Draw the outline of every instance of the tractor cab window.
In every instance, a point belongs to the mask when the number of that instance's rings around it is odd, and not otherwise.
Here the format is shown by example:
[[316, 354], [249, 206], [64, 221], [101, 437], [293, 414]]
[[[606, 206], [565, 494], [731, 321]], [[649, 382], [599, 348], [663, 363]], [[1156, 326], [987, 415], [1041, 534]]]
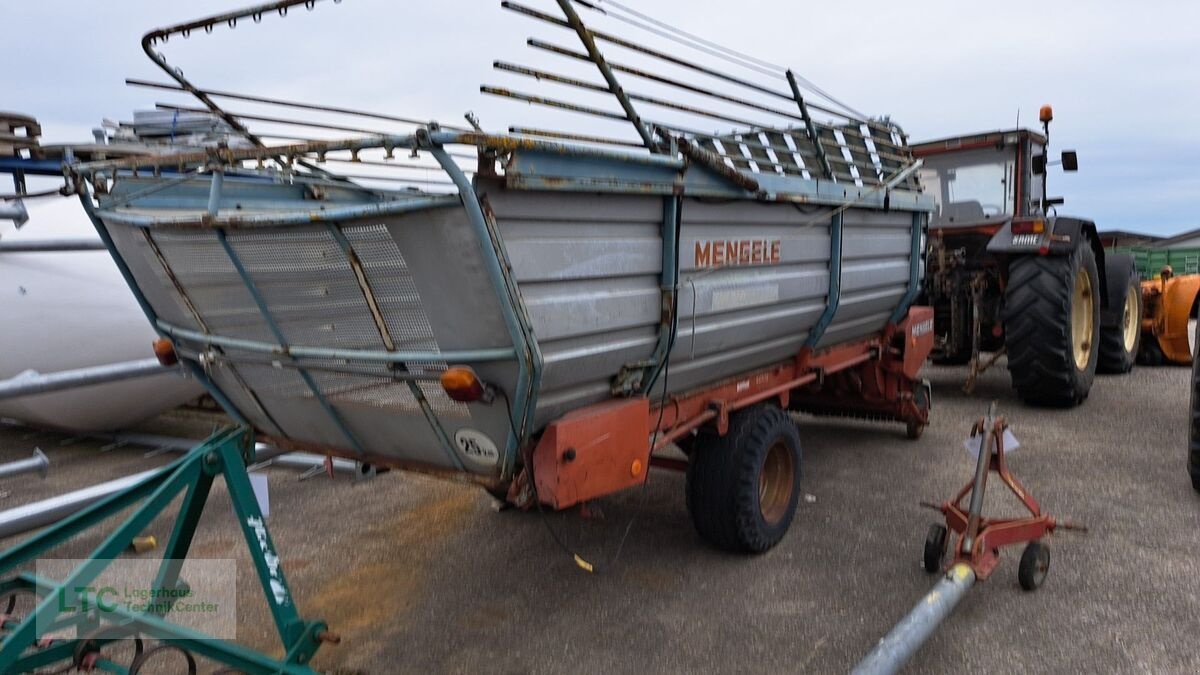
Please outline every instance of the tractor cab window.
[[959, 152], [953, 152], [927, 157], [919, 172], [920, 180], [925, 192], [935, 198], [937, 205], [931, 224], [935, 226], [970, 225], [986, 224], [1011, 217], [1015, 201], [1013, 195], [1016, 152], [1014, 148], [1008, 147], [1001, 150], [991, 148]]

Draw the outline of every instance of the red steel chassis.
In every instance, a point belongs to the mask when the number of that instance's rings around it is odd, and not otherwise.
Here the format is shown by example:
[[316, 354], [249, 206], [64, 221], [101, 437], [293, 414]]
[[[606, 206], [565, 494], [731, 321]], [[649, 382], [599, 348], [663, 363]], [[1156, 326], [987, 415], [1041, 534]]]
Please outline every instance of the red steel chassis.
[[644, 483], [648, 466], [685, 470], [688, 462], [654, 454], [704, 426], [724, 436], [733, 412], [769, 400], [776, 400], [780, 407], [907, 422], [913, 438], [928, 422], [928, 399], [917, 396], [917, 376], [933, 345], [933, 311], [927, 307], [913, 307], [899, 324], [890, 325], [878, 336], [817, 351], [804, 349], [793, 359], [700, 389], [659, 399], [642, 396], [604, 402], [576, 410], [550, 423], [536, 445], [526, 453], [525, 467], [509, 489], [509, 500], [520, 505], [531, 504], [530, 467], [536, 484], [536, 494], [542, 502], [559, 509]]

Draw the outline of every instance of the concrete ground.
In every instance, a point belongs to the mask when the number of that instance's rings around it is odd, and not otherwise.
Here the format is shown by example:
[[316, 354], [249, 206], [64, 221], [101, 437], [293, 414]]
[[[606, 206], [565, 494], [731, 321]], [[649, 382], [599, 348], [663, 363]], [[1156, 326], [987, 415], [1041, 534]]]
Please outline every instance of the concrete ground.
[[[1050, 576], [1038, 593], [1024, 593], [1016, 583], [1018, 550], [1008, 551], [993, 577], [971, 591], [950, 620], [916, 656], [907, 673], [1104, 672], [1200, 673], [1200, 655], [1193, 642], [1200, 629], [1200, 500], [1184, 471], [1188, 397], [1187, 368], [1140, 368], [1127, 377], [1099, 377], [1085, 406], [1068, 411], [1030, 409], [1017, 402], [1002, 366], [984, 377], [974, 397], [959, 392], [965, 370], [928, 367], [935, 394], [932, 425], [918, 442], [907, 441], [900, 426], [800, 417], [804, 454], [803, 499], [789, 536], [765, 556], [745, 557], [713, 551], [696, 537], [684, 506], [682, 474], [655, 473], [647, 487], [596, 503], [602, 517], [583, 519], [577, 514], [498, 513], [482, 491], [412, 475], [387, 474], [365, 484], [322, 477], [299, 483], [296, 470], [270, 468], [271, 530], [302, 613], [323, 618], [344, 637], [340, 646], [324, 647], [313, 665], [325, 671], [374, 673], [439, 672], [538, 673], [581, 672], [846, 672], [934, 583], [919, 565], [924, 534], [937, 515], [917, 502], [948, 498], [970, 477], [973, 464], [960, 442], [994, 398], [1022, 443], [1009, 465], [1051, 514], [1089, 525], [1090, 534], [1061, 532], [1053, 537]], [[82, 440], [63, 446], [64, 435], [0, 429], [0, 462], [25, 456], [39, 444], [54, 462], [50, 477], [0, 481], [0, 510], [165, 462], [128, 447], [97, 454], [102, 442]], [[197, 537], [196, 555], [239, 558], [239, 640], [260, 649], [278, 651], [223, 486], [218, 486]], [[202, 437], [212, 420], [176, 413], [157, 420], [149, 431]], [[583, 573], [549, 534], [547, 527], [598, 568], [596, 574]], [[101, 536], [94, 533], [62, 549], [63, 557], [83, 555]], [[169, 522], [160, 519], [149, 531], [165, 539]], [[993, 488], [988, 507], [1006, 508]]]

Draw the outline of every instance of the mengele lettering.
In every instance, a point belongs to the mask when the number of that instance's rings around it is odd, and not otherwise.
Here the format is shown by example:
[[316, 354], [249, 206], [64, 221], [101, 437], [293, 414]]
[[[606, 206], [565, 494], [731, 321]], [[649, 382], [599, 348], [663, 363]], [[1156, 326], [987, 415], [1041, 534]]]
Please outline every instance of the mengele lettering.
[[741, 240], [719, 240], [697, 241], [695, 245], [695, 267], [699, 268], [780, 263], [781, 257], [781, 240], [751, 239]]

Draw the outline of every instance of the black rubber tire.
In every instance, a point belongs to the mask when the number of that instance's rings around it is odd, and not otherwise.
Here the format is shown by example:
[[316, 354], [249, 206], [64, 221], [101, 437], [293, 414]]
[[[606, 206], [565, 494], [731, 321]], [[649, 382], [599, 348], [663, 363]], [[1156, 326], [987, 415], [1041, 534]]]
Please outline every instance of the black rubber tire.
[[1034, 540], [1028, 543], [1023, 552], [1020, 561], [1018, 571], [1018, 580], [1022, 588], [1027, 591], [1033, 591], [1040, 587], [1047, 576], [1050, 563], [1050, 551], [1048, 545], [1041, 541]]
[[[1132, 349], [1126, 350], [1124, 342], [1124, 327], [1121, 321], [1111, 326], [1101, 326], [1097, 367], [1097, 372], [1105, 374], [1121, 374], [1129, 372], [1136, 363], [1142, 335], [1140, 325], [1143, 309], [1140, 288], [1140, 278], [1136, 269], [1127, 256], [1123, 257], [1113, 256], [1111, 260], [1106, 260], [1106, 272], [1110, 310], [1123, 318], [1126, 307], [1128, 292], [1131, 288], [1135, 290], [1136, 307], [1131, 308], [1131, 319], [1139, 324]], [[1115, 302], [1120, 302], [1120, 307], [1114, 306]]]
[[[1072, 254], [1065, 256], [1022, 255], [1011, 259], [1005, 296], [1004, 323], [1010, 376], [1020, 398], [1028, 404], [1051, 407], [1071, 407], [1085, 400], [1093, 383], [1098, 355], [1100, 312], [1100, 287], [1094, 252], [1086, 241], [1081, 241]], [[1076, 272], [1082, 268], [1090, 276], [1093, 322], [1088, 362], [1084, 369], [1077, 368], [1073, 355], [1071, 319]]]
[[945, 554], [946, 541], [948, 532], [945, 525], [936, 523], [931, 525], [928, 531], [924, 546], [923, 559], [923, 566], [926, 572], [934, 574], [942, 571], [942, 564]]
[[[760, 404], [731, 415], [726, 436], [699, 434], [688, 467], [686, 485], [687, 507], [699, 535], [715, 547], [729, 551], [755, 553], [765, 552], [779, 542], [786, 533], [793, 519], [800, 494], [801, 450], [798, 428], [787, 413], [771, 404]], [[767, 522], [760, 507], [760, 478], [769, 450], [780, 442], [790, 455], [792, 480], [789, 500], [780, 518], [773, 523]]]
[[[1190, 407], [1189, 442], [1188, 451], [1188, 471], [1194, 489], [1200, 493], [1200, 356], [1193, 355], [1193, 359]], [[1200, 345], [1200, 321], [1197, 325], [1197, 345]], [[1200, 348], [1196, 353], [1200, 355]]]
[[911, 421], [906, 424], [906, 438], [909, 440], [919, 440], [922, 436], [927, 425], [915, 421]]
[[1162, 366], [1165, 360], [1165, 356], [1162, 351], [1155, 335], [1143, 333], [1140, 339], [1137, 361], [1140, 365], [1155, 367]]

